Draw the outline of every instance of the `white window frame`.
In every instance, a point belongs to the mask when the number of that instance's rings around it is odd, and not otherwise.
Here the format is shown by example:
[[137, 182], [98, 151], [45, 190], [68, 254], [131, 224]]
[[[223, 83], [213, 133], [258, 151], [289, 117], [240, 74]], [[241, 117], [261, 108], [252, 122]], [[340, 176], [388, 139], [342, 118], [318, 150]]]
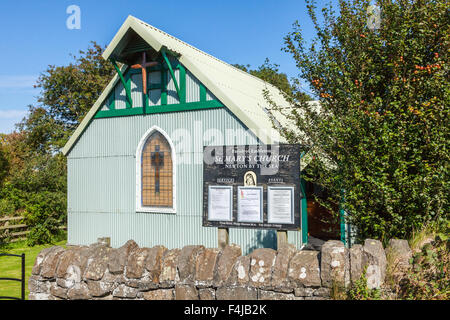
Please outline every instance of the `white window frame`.
[[[136, 152], [136, 212], [153, 213], [176, 213], [176, 154], [174, 146], [168, 134], [164, 130], [157, 126], [153, 126], [149, 129], [148, 129], [139, 142]], [[172, 170], [172, 207], [161, 207], [143, 206], [142, 203], [142, 159], [142, 153], [147, 139], [156, 131], [163, 135], [169, 144], [171, 150]]]

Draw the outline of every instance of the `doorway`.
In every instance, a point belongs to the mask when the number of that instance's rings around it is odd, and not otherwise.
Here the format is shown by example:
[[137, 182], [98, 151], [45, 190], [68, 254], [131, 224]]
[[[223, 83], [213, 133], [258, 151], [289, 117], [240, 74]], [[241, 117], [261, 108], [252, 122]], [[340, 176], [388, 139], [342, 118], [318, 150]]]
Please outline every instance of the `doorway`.
[[326, 196], [326, 190], [313, 183], [306, 180], [307, 215], [308, 223], [308, 236], [314, 237], [324, 241], [331, 240], [340, 240], [340, 223], [339, 218], [334, 215], [326, 208], [321, 205], [316, 201], [315, 196], [324, 199]]

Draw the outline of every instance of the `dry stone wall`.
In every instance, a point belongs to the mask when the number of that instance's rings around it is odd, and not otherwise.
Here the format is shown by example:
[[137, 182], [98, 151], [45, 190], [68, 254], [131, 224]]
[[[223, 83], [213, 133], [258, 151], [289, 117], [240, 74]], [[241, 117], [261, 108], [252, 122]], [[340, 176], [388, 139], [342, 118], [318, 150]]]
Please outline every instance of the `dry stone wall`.
[[[355, 245], [349, 250], [339, 241], [326, 241], [319, 251], [309, 250], [297, 250], [292, 244], [284, 244], [276, 251], [272, 249], [257, 249], [247, 256], [242, 256], [241, 248], [234, 244], [227, 246], [222, 250], [198, 245], [169, 250], [161, 245], [150, 248], [140, 248], [132, 239], [119, 248], [110, 248], [107, 243], [99, 243], [88, 246], [71, 246], [66, 249], [56, 246], [42, 250], [37, 257], [29, 281], [29, 299], [35, 300], [46, 299], [54, 300], [65, 299], [73, 300], [84, 299], [120, 300], [125, 299], [150, 300], [241, 300], [265, 300], [269, 299], [300, 300], [329, 299], [331, 288], [335, 282], [347, 287], [354, 281], [360, 279], [365, 268], [369, 288], [379, 288], [383, 283], [386, 271], [386, 253], [380, 241], [369, 239], [362, 245]], [[401, 252], [403, 256], [408, 256], [409, 245], [403, 240], [390, 241], [388, 250]]]

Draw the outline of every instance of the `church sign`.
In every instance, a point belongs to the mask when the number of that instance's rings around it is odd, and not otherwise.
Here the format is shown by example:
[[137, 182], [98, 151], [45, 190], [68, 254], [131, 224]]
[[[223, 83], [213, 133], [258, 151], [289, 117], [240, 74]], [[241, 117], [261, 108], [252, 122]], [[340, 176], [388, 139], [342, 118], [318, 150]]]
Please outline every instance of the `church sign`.
[[230, 227], [275, 229], [280, 230], [296, 230], [300, 228], [301, 207], [300, 202], [302, 196], [300, 186], [300, 152], [301, 146], [297, 144], [281, 144], [277, 145], [205, 146], [204, 148], [203, 185], [203, 226], [226, 228]]

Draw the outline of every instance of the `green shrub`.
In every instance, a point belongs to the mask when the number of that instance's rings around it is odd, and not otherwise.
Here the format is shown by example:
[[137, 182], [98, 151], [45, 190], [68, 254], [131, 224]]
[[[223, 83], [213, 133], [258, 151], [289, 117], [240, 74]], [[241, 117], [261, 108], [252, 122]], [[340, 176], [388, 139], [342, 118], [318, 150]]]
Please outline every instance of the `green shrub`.
[[0, 198], [0, 217], [3, 216], [10, 216], [14, 215], [15, 211], [15, 209], [14, 205], [11, 200], [6, 198], [2, 198], [1, 200]]
[[381, 300], [381, 293], [379, 289], [369, 289], [367, 285], [366, 268], [365, 268], [360, 278], [356, 281], [355, 281], [347, 292], [347, 300]]
[[27, 224], [31, 226], [30, 232], [27, 237], [27, 244], [31, 246], [39, 244], [50, 243], [55, 242], [61, 232], [59, 227], [65, 223], [66, 215], [65, 194], [57, 192], [43, 192], [34, 194], [30, 198], [30, 200], [26, 207], [25, 217], [26, 217]]
[[446, 234], [440, 233], [436, 235], [433, 241], [424, 245], [421, 250], [414, 254], [410, 261], [412, 265], [410, 269], [401, 280], [399, 285], [400, 289], [397, 296], [401, 299], [428, 300], [448, 300], [450, 297], [450, 276], [447, 274], [450, 266], [450, 240], [447, 235], [448, 231]]
[[52, 233], [50, 228], [48, 228], [48, 225], [44, 224], [39, 224], [32, 228], [31, 228], [30, 232], [27, 237], [27, 245], [29, 246], [33, 246], [46, 243], [51, 243], [53, 242], [55, 237]]

